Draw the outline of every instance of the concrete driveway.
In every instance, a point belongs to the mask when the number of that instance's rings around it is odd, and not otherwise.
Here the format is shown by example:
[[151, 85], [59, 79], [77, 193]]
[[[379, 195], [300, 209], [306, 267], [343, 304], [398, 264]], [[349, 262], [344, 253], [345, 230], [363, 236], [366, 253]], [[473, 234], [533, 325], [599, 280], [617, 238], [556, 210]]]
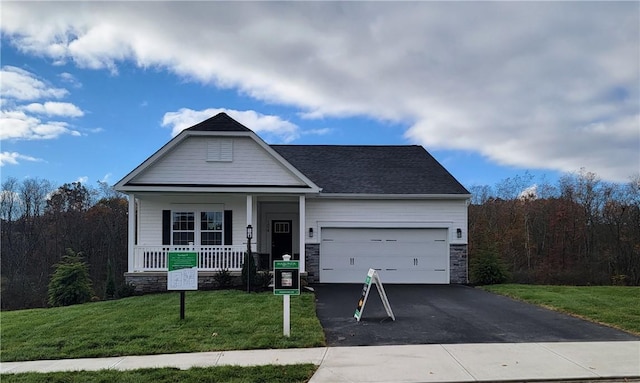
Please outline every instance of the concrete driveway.
[[472, 287], [457, 285], [383, 285], [397, 321], [392, 321], [386, 314], [375, 286], [373, 284], [360, 323], [353, 316], [362, 288], [362, 284], [314, 284], [317, 301], [317, 314], [324, 329], [328, 346], [398, 345], [411, 344], [507, 343], [538, 342], [614, 341], [640, 340], [640, 338], [627, 333], [487, 292]]

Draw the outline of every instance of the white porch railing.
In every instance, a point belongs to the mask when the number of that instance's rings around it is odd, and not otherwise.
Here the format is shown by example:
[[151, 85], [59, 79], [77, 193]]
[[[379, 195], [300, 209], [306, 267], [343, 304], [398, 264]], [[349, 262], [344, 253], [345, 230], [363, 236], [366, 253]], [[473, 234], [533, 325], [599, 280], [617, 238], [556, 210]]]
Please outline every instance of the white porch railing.
[[163, 246], [134, 246], [134, 271], [167, 271], [167, 253], [171, 251], [194, 251], [198, 253], [198, 269], [201, 271], [216, 271], [225, 269], [231, 271], [239, 271], [242, 267], [246, 246]]

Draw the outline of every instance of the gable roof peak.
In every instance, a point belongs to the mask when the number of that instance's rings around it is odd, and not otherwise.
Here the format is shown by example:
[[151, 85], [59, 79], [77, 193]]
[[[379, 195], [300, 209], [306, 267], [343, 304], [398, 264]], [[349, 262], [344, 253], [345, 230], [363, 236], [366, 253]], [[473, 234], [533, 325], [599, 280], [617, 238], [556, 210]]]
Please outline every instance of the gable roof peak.
[[191, 131], [197, 131], [220, 132], [251, 132], [251, 130], [234, 119], [232, 118], [224, 112], [221, 112], [208, 119], [190, 127], [184, 130]]

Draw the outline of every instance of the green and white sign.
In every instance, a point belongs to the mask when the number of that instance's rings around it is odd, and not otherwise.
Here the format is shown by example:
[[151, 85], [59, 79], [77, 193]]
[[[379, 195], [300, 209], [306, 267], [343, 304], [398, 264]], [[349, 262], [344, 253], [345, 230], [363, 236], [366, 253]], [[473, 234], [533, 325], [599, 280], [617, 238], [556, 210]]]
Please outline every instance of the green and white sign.
[[197, 290], [198, 286], [197, 263], [197, 252], [169, 252], [167, 261], [168, 271], [167, 285], [168, 290]]
[[370, 268], [365, 279], [365, 282], [363, 286], [360, 299], [358, 301], [357, 307], [355, 311], [354, 316], [360, 322], [369, 293], [372, 282], [376, 285], [380, 297], [382, 301], [384, 307], [389, 317], [391, 317], [394, 322], [395, 320], [395, 316], [393, 313], [385, 291], [379, 276], [375, 269]]
[[281, 261], [274, 261], [274, 295], [300, 295], [299, 260], [283, 260]]

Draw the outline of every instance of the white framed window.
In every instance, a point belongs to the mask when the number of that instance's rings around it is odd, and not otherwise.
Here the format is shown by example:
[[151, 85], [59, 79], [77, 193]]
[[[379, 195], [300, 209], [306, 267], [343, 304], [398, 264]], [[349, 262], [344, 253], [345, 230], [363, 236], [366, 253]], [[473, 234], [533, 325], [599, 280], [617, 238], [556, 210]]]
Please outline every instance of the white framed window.
[[222, 211], [172, 211], [172, 244], [178, 246], [186, 246], [191, 244], [209, 246], [222, 245], [223, 240], [224, 222], [224, 215]]
[[222, 245], [223, 231], [223, 212], [201, 212], [200, 217], [200, 245]]
[[195, 217], [194, 212], [173, 212], [172, 217], [172, 241], [173, 245], [186, 245], [193, 244], [195, 239]]

